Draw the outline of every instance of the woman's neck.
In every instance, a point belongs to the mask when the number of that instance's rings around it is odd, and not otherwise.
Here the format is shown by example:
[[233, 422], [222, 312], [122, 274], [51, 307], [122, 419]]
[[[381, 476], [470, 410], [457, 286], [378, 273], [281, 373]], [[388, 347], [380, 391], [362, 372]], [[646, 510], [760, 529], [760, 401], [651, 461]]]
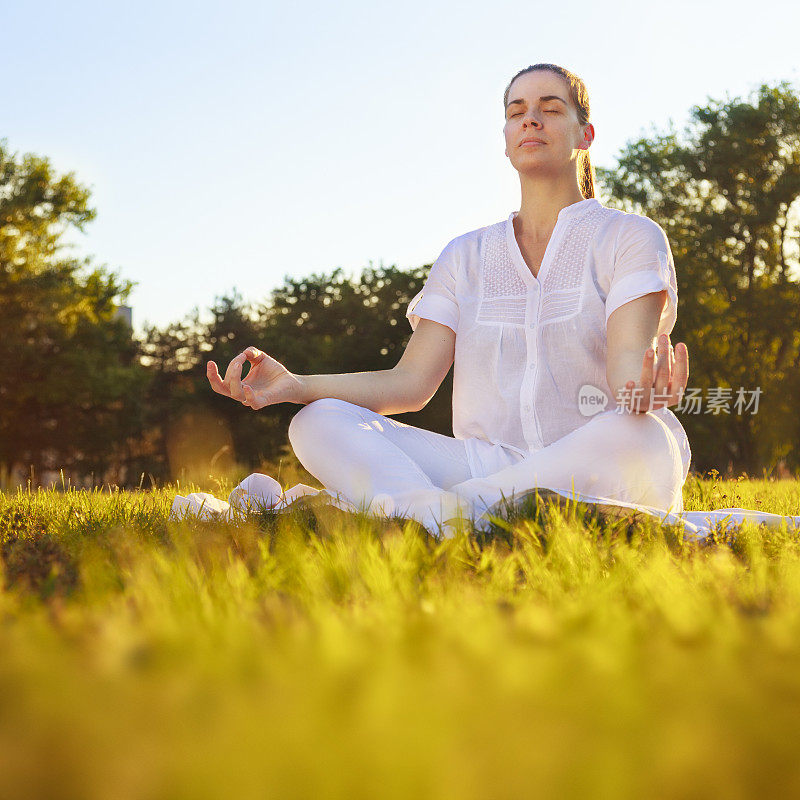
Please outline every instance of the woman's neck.
[[582, 194], [576, 180], [572, 182], [543, 180], [538, 176], [534, 179], [521, 175], [522, 199], [515, 226], [518, 233], [532, 241], [547, 240], [555, 227], [559, 213], [563, 208], [585, 199]]

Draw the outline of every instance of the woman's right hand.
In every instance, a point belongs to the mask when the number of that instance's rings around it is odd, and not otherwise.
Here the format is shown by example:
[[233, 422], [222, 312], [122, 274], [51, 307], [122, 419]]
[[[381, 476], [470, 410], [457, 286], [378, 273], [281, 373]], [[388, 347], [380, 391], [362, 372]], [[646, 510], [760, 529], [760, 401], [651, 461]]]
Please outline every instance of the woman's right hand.
[[[299, 377], [291, 373], [280, 363], [255, 347], [249, 347], [230, 361], [223, 380], [220, 376], [216, 363], [212, 361], [207, 362], [207, 377], [214, 391], [232, 398], [253, 409], [258, 410], [268, 405], [284, 402], [302, 403], [302, 384]], [[246, 360], [252, 365], [244, 383], [242, 383], [242, 370]]]

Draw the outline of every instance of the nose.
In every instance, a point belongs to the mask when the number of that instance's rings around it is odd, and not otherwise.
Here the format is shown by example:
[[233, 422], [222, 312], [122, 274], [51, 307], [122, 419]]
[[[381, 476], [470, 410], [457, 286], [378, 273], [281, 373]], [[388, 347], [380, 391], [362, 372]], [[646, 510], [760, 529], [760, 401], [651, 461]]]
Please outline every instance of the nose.
[[531, 125], [535, 127], [541, 127], [541, 123], [533, 113], [535, 112], [531, 111], [526, 114], [523, 120], [523, 125], [527, 127], [527, 126]]

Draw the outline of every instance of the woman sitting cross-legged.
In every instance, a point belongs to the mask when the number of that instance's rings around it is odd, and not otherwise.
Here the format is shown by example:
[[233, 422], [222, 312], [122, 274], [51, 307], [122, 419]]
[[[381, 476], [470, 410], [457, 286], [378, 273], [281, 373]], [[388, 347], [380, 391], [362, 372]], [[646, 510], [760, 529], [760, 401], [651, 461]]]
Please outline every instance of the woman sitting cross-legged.
[[[222, 378], [214, 361], [207, 364], [212, 388], [257, 411], [281, 401], [303, 404], [289, 426], [289, 440], [301, 464], [331, 492], [358, 506], [413, 517], [433, 531], [458, 515], [478, 517], [501, 500], [539, 487], [587, 500], [621, 501], [668, 511], [682, 511], [682, 488], [692, 459], [686, 432], [668, 406], [678, 404], [688, 381], [688, 353], [684, 343], [673, 348], [668, 339], [677, 317], [677, 283], [670, 246], [662, 227], [645, 216], [605, 207], [594, 196], [594, 178], [588, 152], [594, 137], [586, 88], [578, 77], [558, 66], [538, 63], [514, 75], [504, 95], [506, 153], [521, 182], [521, 205], [508, 218], [451, 239], [436, 260], [420, 293], [412, 300], [406, 313], [414, 331], [398, 364], [392, 369], [365, 373], [296, 375], [265, 353], [250, 346], [232, 360]], [[421, 409], [432, 397], [454, 362], [453, 438], [411, 426], [387, 416]], [[241, 376], [245, 360], [252, 366], [244, 383]]]

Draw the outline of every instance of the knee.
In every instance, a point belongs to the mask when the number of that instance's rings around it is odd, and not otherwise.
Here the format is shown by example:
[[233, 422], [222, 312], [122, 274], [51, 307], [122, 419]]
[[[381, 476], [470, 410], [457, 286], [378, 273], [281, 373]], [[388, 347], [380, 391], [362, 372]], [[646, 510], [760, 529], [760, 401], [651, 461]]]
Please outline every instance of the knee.
[[673, 434], [660, 418], [650, 413], [643, 414], [621, 413], [604, 411], [604, 418], [598, 422], [603, 431], [603, 448], [608, 466], [624, 474], [625, 481], [638, 495], [636, 502], [660, 508], [669, 506], [675, 493], [681, 489], [683, 467], [680, 452]]
[[288, 430], [288, 434], [291, 445], [295, 448], [310, 435], [315, 438], [320, 432], [322, 426], [329, 424], [332, 416], [343, 413], [350, 413], [357, 406], [336, 398], [321, 398], [306, 405], [297, 412], [290, 422]]
[[593, 421], [606, 444], [613, 451], [616, 445], [622, 445], [627, 450], [637, 450], [648, 451], [653, 448], [664, 447], [666, 443], [666, 435], [669, 431], [666, 425], [659, 419], [652, 414], [626, 413], [619, 413], [615, 411], [605, 411], [597, 415]]

